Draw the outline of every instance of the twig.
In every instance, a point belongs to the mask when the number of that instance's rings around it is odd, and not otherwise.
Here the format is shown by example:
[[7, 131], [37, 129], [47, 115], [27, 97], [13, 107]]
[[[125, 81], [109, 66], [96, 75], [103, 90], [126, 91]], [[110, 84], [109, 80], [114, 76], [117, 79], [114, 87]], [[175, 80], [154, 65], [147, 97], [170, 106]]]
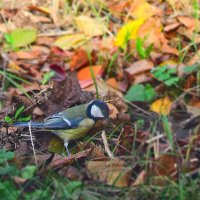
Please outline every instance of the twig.
[[36, 166], [37, 164], [37, 160], [34, 146], [32, 134], [31, 127], [31, 122], [28, 122], [29, 130], [30, 135], [31, 139], [31, 145], [32, 143], [33, 152]]
[[110, 149], [108, 145], [108, 143], [105, 131], [102, 131], [102, 136], [101, 134], [103, 141], [105, 150], [108, 155], [111, 159], [114, 159], [114, 156]]
[[71, 31], [58, 31], [60, 32], [54, 31], [56, 32], [51, 32], [38, 34], [38, 37], [42, 37], [47, 36], [45, 37], [49, 36], [47, 37], [54, 36], [60, 36], [69, 34], [73, 34], [73, 32]]
[[126, 100], [126, 104], [127, 103], [132, 106], [134, 107], [145, 114], [146, 114], [151, 117], [153, 116], [148, 112], [141, 108], [135, 104], [131, 102]]

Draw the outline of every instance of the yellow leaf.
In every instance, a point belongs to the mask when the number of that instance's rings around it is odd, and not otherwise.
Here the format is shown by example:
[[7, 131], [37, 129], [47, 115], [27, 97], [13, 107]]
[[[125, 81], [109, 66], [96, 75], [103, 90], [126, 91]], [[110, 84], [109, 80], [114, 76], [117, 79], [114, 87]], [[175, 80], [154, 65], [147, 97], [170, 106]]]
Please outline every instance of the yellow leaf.
[[172, 67], [174, 67], [178, 65], [178, 64], [175, 60], [169, 59], [170, 60], [166, 60], [159, 64], [159, 66], [167, 66], [165, 65]]
[[68, 34], [70, 35], [63, 36], [57, 39], [53, 44], [55, 46], [57, 46], [64, 50], [70, 49], [71, 48], [75, 48], [83, 44], [86, 40], [86, 38], [84, 34]]
[[102, 35], [104, 34], [106, 29], [103, 23], [102, 23], [98, 20], [85, 16], [78, 16], [80, 17], [76, 17], [75, 20], [77, 26], [80, 32], [84, 33], [86, 36], [91, 37]]
[[58, 154], [63, 154], [61, 153], [65, 152], [65, 147], [64, 149], [63, 141], [61, 140], [57, 137], [53, 137], [48, 145], [48, 150], [51, 152]]
[[137, 6], [133, 12], [133, 14], [136, 18], [137, 19], [141, 19], [145, 20], [149, 18], [155, 14], [157, 13], [157, 11], [156, 7], [154, 7], [148, 3], [147, 2], [143, 2], [141, 3]]
[[116, 37], [116, 39], [115, 44], [120, 47], [125, 48], [126, 48], [126, 47], [128, 40], [132, 40], [137, 38], [138, 37], [138, 33], [137, 35], [139, 29], [144, 22], [144, 20], [142, 19], [137, 19], [139, 20], [134, 20], [129, 22], [122, 26], [122, 27], [119, 31]]
[[172, 102], [167, 96], [163, 98], [161, 98], [153, 102], [150, 107], [150, 110], [162, 115], [168, 115], [170, 111], [170, 108], [172, 104]]

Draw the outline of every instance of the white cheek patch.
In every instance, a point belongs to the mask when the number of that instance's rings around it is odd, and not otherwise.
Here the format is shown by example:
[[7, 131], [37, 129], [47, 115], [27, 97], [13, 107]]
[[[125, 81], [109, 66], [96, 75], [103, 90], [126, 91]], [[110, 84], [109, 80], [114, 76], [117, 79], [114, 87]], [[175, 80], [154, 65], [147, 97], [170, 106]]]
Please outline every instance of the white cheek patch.
[[94, 105], [91, 107], [91, 114], [93, 117], [104, 118], [104, 116], [101, 111], [101, 110], [98, 106]]

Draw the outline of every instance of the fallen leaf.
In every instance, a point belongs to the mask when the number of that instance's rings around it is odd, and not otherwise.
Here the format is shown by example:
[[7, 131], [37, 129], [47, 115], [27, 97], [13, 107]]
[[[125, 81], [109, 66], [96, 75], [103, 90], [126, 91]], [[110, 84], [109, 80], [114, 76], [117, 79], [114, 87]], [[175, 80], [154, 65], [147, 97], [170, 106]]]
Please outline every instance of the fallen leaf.
[[99, 20], [86, 16], [79, 16], [75, 18], [75, 20], [77, 27], [78, 28], [80, 32], [84, 33], [84, 35], [88, 36], [90, 38], [96, 36], [102, 35], [105, 34], [106, 29], [103, 23]]
[[128, 1], [113, 1], [115, 2], [111, 1], [107, 1], [107, 4], [109, 5], [107, 5], [110, 11], [114, 16], [118, 17], [122, 15], [129, 6], [130, 2]]
[[36, 40], [36, 36], [37, 32], [35, 29], [29, 29], [23, 28], [25, 29], [16, 29], [10, 33], [5, 34], [6, 42], [10, 45], [11, 45], [12, 48], [22, 47], [27, 45], [30, 44]]
[[51, 152], [58, 154], [63, 154], [61, 153], [65, 152], [65, 148], [62, 140], [61, 140], [57, 137], [53, 137], [51, 141], [49, 142], [48, 147], [48, 151]]
[[40, 116], [44, 115], [44, 113], [39, 107], [35, 107], [33, 111], [33, 115]]
[[64, 50], [70, 49], [73, 48], [77, 48], [77, 47], [82, 45], [87, 39], [85, 35], [83, 34], [68, 34], [70, 35], [63, 36], [57, 39], [53, 44], [55, 46], [57, 46]]
[[91, 152], [93, 148], [90, 148], [88, 149], [73, 155], [66, 157], [60, 156], [56, 156], [53, 160], [49, 166], [49, 168], [55, 168], [60, 167], [64, 165], [70, 164], [74, 161], [78, 161], [76, 160], [87, 157]]
[[109, 185], [120, 187], [124, 187], [128, 186], [129, 182], [130, 174], [130, 168], [126, 167], [124, 161], [123, 161], [116, 159], [117, 160], [103, 161], [90, 161], [87, 163], [87, 167], [88, 171], [92, 174], [93, 178], [105, 183]]
[[65, 166], [60, 169], [58, 173], [63, 177], [67, 178], [71, 180], [81, 180], [83, 177], [84, 176], [80, 173], [82, 172], [75, 167], [73, 166]]
[[146, 60], [141, 60], [139, 61], [138, 61], [134, 63], [129, 67], [125, 69], [125, 71], [128, 75], [130, 83], [131, 82], [133, 82], [136, 74], [139, 74], [150, 70], [154, 68], [154, 64], [150, 61]]
[[117, 115], [119, 112], [116, 107], [112, 104], [111, 103], [107, 103], [107, 104], [109, 108], [109, 118], [112, 118], [113, 119], [117, 117]]
[[134, 77], [134, 81], [130, 83], [133, 84], [137, 84], [150, 82], [152, 79], [151, 75], [148, 74], [150, 73], [146, 73], [142, 72], [144, 73], [136, 74]]
[[132, 12], [132, 13], [136, 19], [139, 19], [146, 20], [153, 16], [154, 15], [160, 12], [160, 10], [154, 6], [144, 1], [142, 2], [137, 4], [137, 5]]
[[45, 45], [49, 46], [56, 40], [54, 38], [50, 37], [46, 37], [42, 36], [44, 37], [37, 37], [36, 42], [38, 45]]
[[171, 24], [168, 24], [168, 25], [164, 27], [164, 31], [166, 32], [171, 31], [179, 27], [180, 25], [180, 23], [179, 22], [175, 22]]
[[86, 87], [94, 83], [93, 78], [95, 78], [95, 79], [99, 77], [101, 77], [102, 73], [103, 73], [103, 69], [102, 65], [98, 65], [96, 66], [89, 66], [84, 68], [79, 71], [78, 72], [77, 74], [79, 82], [82, 88], [84, 87], [82, 86]]
[[55, 73], [55, 75], [51, 78], [59, 82], [60, 81], [61, 81], [65, 80], [66, 76], [65, 70], [64, 70], [63, 66], [62, 66], [58, 64], [54, 64], [56, 63], [50, 65], [50, 69], [54, 71]]
[[143, 184], [145, 180], [146, 174], [147, 173], [143, 170], [137, 177], [137, 178], [132, 185], [133, 186], [137, 186]]
[[20, 67], [20, 66], [15, 63], [11, 61], [10, 61], [8, 65], [9, 72], [10, 71], [17, 72], [21, 72], [26, 73], [26, 71]]
[[33, 5], [30, 5], [29, 8], [31, 10], [40, 12], [48, 15], [49, 13], [50, 15], [50, 13], [49, 9], [45, 7], [41, 7]]
[[39, 51], [28, 51], [30, 52], [26, 51], [19, 51], [15, 53], [18, 58], [19, 59], [23, 59], [30, 60], [35, 59], [39, 57], [40, 53]]
[[127, 100], [131, 102], [135, 101], [144, 102], [149, 102], [153, 100], [156, 96], [156, 93], [153, 87], [149, 84], [144, 85], [142, 84], [135, 84], [137, 85], [132, 85], [129, 89], [124, 97]]
[[3, 0], [5, 1], [1, 1], [0, 8], [2, 9], [6, 9], [4, 10], [9, 9], [7, 10], [21, 9], [22, 7], [26, 7], [30, 2], [27, 1], [17, 0], [13, 2], [12, 0]]
[[151, 163], [148, 170], [147, 171], [147, 178], [154, 176], [164, 176], [170, 178], [176, 178], [177, 174], [178, 164], [179, 161], [180, 163], [180, 158], [178, 156], [166, 154], [164, 154], [162, 155]]
[[73, 70], [78, 69], [84, 66], [94, 63], [95, 59], [96, 61], [96, 57], [93, 52], [92, 54], [91, 52], [90, 56], [88, 51], [87, 53], [84, 49], [78, 49], [78, 51], [77, 49], [71, 58], [70, 63], [70, 69]]
[[159, 18], [153, 19], [155, 18], [150, 18], [150, 19], [145, 21], [139, 29], [138, 32], [138, 37], [143, 39], [145, 38], [144, 42], [144, 46], [146, 46], [146, 47], [152, 44], [153, 44], [155, 48], [160, 48], [161, 46], [161, 37], [163, 37], [162, 28], [162, 24]]
[[115, 42], [116, 45], [123, 48], [126, 48], [127, 44], [128, 41], [131, 40], [136, 39], [138, 36], [138, 31], [140, 27], [141, 27], [144, 22], [144, 20], [140, 19], [136, 20], [134, 20], [127, 23], [123, 25], [121, 29], [118, 31]]
[[166, 97], [158, 99], [151, 104], [150, 109], [152, 111], [162, 115], [168, 115], [170, 113], [170, 109], [173, 102], [170, 100], [168, 96], [166, 96]]
[[180, 16], [176, 18], [183, 24], [183, 25], [187, 27], [187, 29], [189, 29], [193, 30], [198, 27], [198, 23], [196, 22], [199, 22], [195, 19], [190, 17]]
[[111, 78], [107, 80], [106, 83], [113, 88], [117, 90], [119, 90], [119, 85], [115, 78]]

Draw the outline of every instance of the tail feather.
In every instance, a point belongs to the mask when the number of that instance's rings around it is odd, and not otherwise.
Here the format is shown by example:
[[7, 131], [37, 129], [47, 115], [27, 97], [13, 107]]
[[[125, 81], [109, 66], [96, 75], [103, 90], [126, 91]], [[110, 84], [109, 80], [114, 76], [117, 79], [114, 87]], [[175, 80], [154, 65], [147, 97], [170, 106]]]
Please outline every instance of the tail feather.
[[34, 128], [44, 128], [45, 126], [46, 125], [42, 122], [17, 122], [13, 124], [13, 126], [20, 127], [29, 127], [29, 125]]
[[63, 120], [59, 119], [61, 120], [54, 120], [46, 122], [17, 122], [13, 124], [13, 126], [20, 127], [29, 127], [29, 124], [32, 128], [41, 129], [51, 130], [64, 129], [69, 128], [68, 124]]

